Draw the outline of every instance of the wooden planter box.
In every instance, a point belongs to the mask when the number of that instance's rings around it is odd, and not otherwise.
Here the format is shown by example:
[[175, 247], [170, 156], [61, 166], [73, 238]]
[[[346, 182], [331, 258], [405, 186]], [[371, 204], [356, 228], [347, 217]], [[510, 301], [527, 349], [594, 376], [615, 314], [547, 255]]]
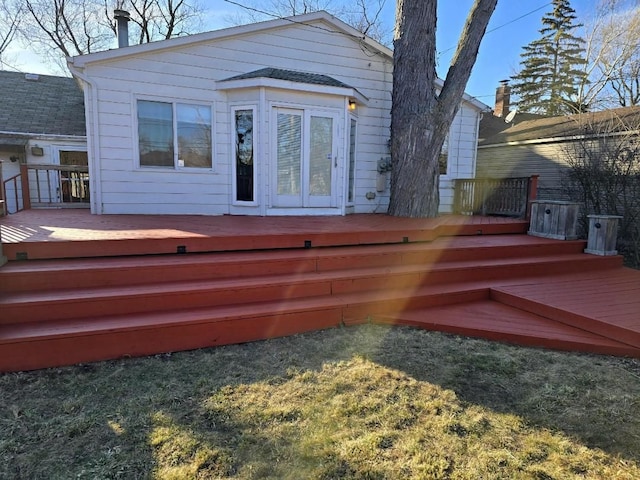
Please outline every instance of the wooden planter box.
[[623, 217], [612, 215], [588, 215], [589, 221], [589, 229], [587, 247], [584, 251], [586, 253], [604, 256], [617, 255], [616, 247], [618, 226], [619, 220]]
[[562, 240], [572, 240], [577, 238], [577, 227], [580, 203], [560, 201], [548, 201], [536, 200], [531, 203], [531, 217], [529, 235]]

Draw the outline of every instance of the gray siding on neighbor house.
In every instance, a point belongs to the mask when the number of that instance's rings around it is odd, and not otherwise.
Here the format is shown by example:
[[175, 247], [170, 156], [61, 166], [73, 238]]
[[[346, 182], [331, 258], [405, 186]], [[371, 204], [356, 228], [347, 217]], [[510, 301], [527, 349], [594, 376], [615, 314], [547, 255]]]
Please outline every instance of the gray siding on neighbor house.
[[496, 145], [482, 146], [478, 148], [477, 169], [477, 176], [496, 178], [519, 177], [539, 175], [538, 190], [538, 198], [546, 200], [562, 200], [567, 199], [566, 190], [562, 186], [562, 178], [568, 167], [565, 159], [567, 146], [566, 142], [542, 143], [518, 145]]

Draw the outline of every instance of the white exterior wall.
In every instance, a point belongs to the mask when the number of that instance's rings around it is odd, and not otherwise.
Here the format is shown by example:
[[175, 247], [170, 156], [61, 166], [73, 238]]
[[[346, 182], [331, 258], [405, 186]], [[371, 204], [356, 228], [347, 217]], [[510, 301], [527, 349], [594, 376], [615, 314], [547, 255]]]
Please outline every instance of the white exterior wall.
[[476, 174], [476, 160], [478, 127], [480, 116], [478, 110], [467, 103], [463, 103], [453, 121], [449, 132], [448, 145], [447, 175], [440, 175], [440, 204], [439, 211], [444, 214], [453, 212], [454, 190], [454, 180], [462, 178], [474, 178]]
[[[147, 51], [142, 47], [129, 47], [134, 55], [88, 61], [78, 72], [91, 83], [84, 88], [98, 93], [94, 102], [93, 93], [86, 95], [86, 114], [90, 139], [90, 165], [92, 176], [92, 213], [169, 214], [268, 214], [271, 203], [269, 166], [272, 146], [271, 108], [278, 106], [332, 107], [341, 110], [337, 136], [343, 146], [338, 173], [338, 213], [386, 213], [389, 197], [388, 179], [384, 192], [376, 191], [378, 160], [389, 157], [392, 63], [389, 57], [335, 30], [330, 24], [317, 20], [314, 27], [301, 23], [289, 23], [279, 28], [264, 29], [199, 41], [201, 34], [191, 43], [179, 43], [173, 48]], [[138, 155], [136, 102], [138, 98], [161, 101], [205, 104], [213, 107], [213, 167], [209, 169], [176, 169], [139, 167]], [[358, 105], [355, 112], [348, 111], [345, 96], [264, 88], [227, 90], [221, 80], [264, 68], [275, 68], [327, 75], [354, 88], [367, 99], [366, 105]], [[232, 107], [254, 107], [256, 111], [255, 126], [258, 137], [255, 152], [258, 188], [255, 206], [232, 205], [233, 157]], [[450, 179], [456, 176], [473, 176], [475, 171], [475, 152], [478, 112], [477, 107], [463, 106], [454, 123], [449, 159], [452, 169], [442, 181], [442, 211], [450, 211], [452, 199]], [[357, 118], [355, 197], [352, 205], [345, 205], [348, 165], [348, 140], [349, 114]], [[374, 199], [366, 199], [368, 192], [376, 193]]]
[[[358, 185], [366, 179], [361, 170], [377, 164], [377, 159], [386, 151], [389, 123], [391, 75], [388, 59], [380, 55], [365, 54], [356, 42], [346, 36], [298, 24], [283, 28], [190, 45], [184, 47], [87, 65], [83, 73], [94, 83], [98, 92], [97, 105], [97, 164], [92, 166], [100, 169], [100, 205], [94, 205], [96, 213], [150, 213], [217, 214], [236, 213], [265, 214], [263, 202], [268, 202], [268, 172], [261, 171], [258, 181], [264, 189], [258, 192], [261, 208], [234, 208], [230, 206], [231, 196], [232, 151], [231, 106], [256, 106], [258, 110], [257, 129], [268, 127], [269, 113], [266, 105], [262, 105], [258, 89], [231, 92], [216, 90], [216, 82], [259, 69], [269, 67], [329, 75], [357, 89], [370, 100], [368, 106], [358, 113], [359, 135], [357, 192], [367, 191], [372, 188]], [[135, 103], [137, 98], [154, 99], [160, 101], [211, 104], [214, 109], [214, 152], [212, 169], [155, 169], [139, 168]], [[327, 99], [323, 95], [272, 91], [267, 94], [268, 105], [332, 106], [344, 109], [344, 98]], [[263, 165], [269, 154], [268, 136], [260, 132], [256, 163]], [[87, 118], [92, 119], [94, 104], [87, 104]], [[379, 134], [380, 130], [387, 131], [383, 139]], [[344, 135], [344, 120], [339, 131]]]

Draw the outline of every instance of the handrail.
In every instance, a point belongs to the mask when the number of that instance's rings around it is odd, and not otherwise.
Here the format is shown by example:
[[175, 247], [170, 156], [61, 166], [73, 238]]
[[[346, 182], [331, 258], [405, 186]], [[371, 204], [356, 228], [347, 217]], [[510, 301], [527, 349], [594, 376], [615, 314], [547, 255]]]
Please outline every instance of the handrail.
[[[3, 181], [2, 186], [3, 196], [4, 202], [5, 200], [4, 208], [7, 214], [11, 214], [16, 213], [24, 209], [24, 203], [21, 204], [19, 194], [18, 184], [22, 185], [21, 184], [21, 172]], [[13, 183], [13, 188], [14, 198], [16, 209], [15, 211], [9, 211], [9, 204], [7, 201], [7, 191], [6, 187], [10, 182]]]
[[528, 217], [530, 202], [536, 198], [537, 182], [538, 175], [530, 177], [494, 178], [455, 179], [454, 202], [454, 213], [472, 215], [476, 214], [483, 215], [498, 215], [520, 217]]
[[44, 170], [65, 171], [85, 173], [88, 173], [88, 166], [70, 165], [58, 165], [36, 164], [29, 164], [25, 166], [30, 170]]
[[[22, 210], [30, 209], [32, 205], [38, 207], [54, 207], [59, 208], [78, 207], [89, 208], [89, 166], [39, 164], [21, 164], [20, 173], [6, 180], [2, 184], [5, 200], [5, 204], [8, 213], [16, 213]], [[9, 211], [10, 202], [6, 202], [7, 186], [12, 185], [12, 200], [14, 201], [15, 211]]]

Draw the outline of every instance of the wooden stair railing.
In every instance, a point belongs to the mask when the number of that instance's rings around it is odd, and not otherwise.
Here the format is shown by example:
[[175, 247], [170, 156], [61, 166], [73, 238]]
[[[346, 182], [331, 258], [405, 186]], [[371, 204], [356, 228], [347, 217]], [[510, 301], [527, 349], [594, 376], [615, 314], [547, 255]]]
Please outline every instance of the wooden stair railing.
[[538, 175], [529, 177], [493, 178], [456, 179], [454, 194], [454, 213], [470, 215], [494, 215], [511, 216], [521, 218], [528, 217], [530, 204], [536, 197]]

